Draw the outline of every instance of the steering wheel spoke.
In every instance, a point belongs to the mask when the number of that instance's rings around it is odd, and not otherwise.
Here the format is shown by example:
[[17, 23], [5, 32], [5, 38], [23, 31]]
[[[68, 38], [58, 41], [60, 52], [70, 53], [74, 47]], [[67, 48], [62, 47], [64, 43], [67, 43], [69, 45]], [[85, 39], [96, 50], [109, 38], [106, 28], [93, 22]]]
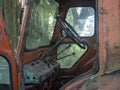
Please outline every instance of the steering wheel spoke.
[[[68, 36], [70, 39], [71, 37], [71, 40], [75, 42], [78, 46], [84, 49], [86, 48], [86, 46], [84, 42], [80, 37], [79, 35], [68, 22], [61, 17], [59, 16], [57, 16], [57, 20], [60, 26], [65, 33], [67, 37]], [[76, 39], [76, 37], [77, 37], [77, 38]]]

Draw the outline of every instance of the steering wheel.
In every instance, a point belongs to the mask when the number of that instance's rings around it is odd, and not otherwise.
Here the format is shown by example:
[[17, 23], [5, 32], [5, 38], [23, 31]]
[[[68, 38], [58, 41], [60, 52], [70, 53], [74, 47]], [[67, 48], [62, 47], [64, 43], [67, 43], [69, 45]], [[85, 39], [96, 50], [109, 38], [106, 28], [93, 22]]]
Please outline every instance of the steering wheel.
[[[78, 46], [84, 49], [87, 48], [85, 46], [85, 42], [82, 40], [78, 34], [73, 28], [66, 20], [59, 16], [57, 16], [57, 20], [60, 25], [62, 29], [69, 38], [71, 38], [71, 40], [75, 42]], [[77, 37], [77, 38], [76, 39], [76, 37]]]

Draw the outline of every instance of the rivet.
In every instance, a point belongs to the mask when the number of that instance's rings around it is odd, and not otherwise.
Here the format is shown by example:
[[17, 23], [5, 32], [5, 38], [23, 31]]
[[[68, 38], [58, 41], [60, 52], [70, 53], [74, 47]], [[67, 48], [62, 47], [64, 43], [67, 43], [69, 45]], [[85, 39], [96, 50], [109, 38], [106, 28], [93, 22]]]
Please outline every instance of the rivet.
[[114, 48], [119, 48], [119, 44], [118, 43], [114, 43]]

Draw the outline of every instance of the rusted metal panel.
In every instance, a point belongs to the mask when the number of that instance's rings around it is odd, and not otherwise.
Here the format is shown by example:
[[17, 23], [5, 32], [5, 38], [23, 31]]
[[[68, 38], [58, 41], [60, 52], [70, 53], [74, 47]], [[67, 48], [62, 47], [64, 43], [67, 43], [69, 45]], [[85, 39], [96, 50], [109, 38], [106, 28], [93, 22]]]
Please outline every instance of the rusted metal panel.
[[42, 54], [47, 52], [50, 48], [51, 47], [46, 47], [42, 49], [40, 48], [39, 48], [36, 50], [30, 52], [26, 52], [25, 50], [24, 54], [23, 59], [23, 64], [26, 64], [30, 62], [39, 58]]
[[119, 38], [120, 34], [120, 0], [99, 0], [98, 3], [99, 7], [98, 5], [99, 11], [99, 53], [100, 69], [99, 74], [108, 73], [113, 71], [116, 70], [120, 69], [120, 36]]

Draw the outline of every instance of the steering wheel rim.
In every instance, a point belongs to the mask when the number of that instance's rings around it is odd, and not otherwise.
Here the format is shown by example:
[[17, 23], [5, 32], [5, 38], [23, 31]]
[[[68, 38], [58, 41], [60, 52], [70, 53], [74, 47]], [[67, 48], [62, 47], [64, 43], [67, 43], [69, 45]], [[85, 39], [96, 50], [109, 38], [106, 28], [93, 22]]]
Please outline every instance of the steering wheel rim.
[[[70, 37], [72, 41], [73, 41], [80, 47], [84, 49], [86, 48], [85, 42], [82, 40], [78, 34], [73, 28], [66, 20], [59, 16], [57, 16], [57, 20], [60, 25], [62, 29], [68, 37]], [[78, 38], [75, 38], [75, 34], [77, 37]]]

